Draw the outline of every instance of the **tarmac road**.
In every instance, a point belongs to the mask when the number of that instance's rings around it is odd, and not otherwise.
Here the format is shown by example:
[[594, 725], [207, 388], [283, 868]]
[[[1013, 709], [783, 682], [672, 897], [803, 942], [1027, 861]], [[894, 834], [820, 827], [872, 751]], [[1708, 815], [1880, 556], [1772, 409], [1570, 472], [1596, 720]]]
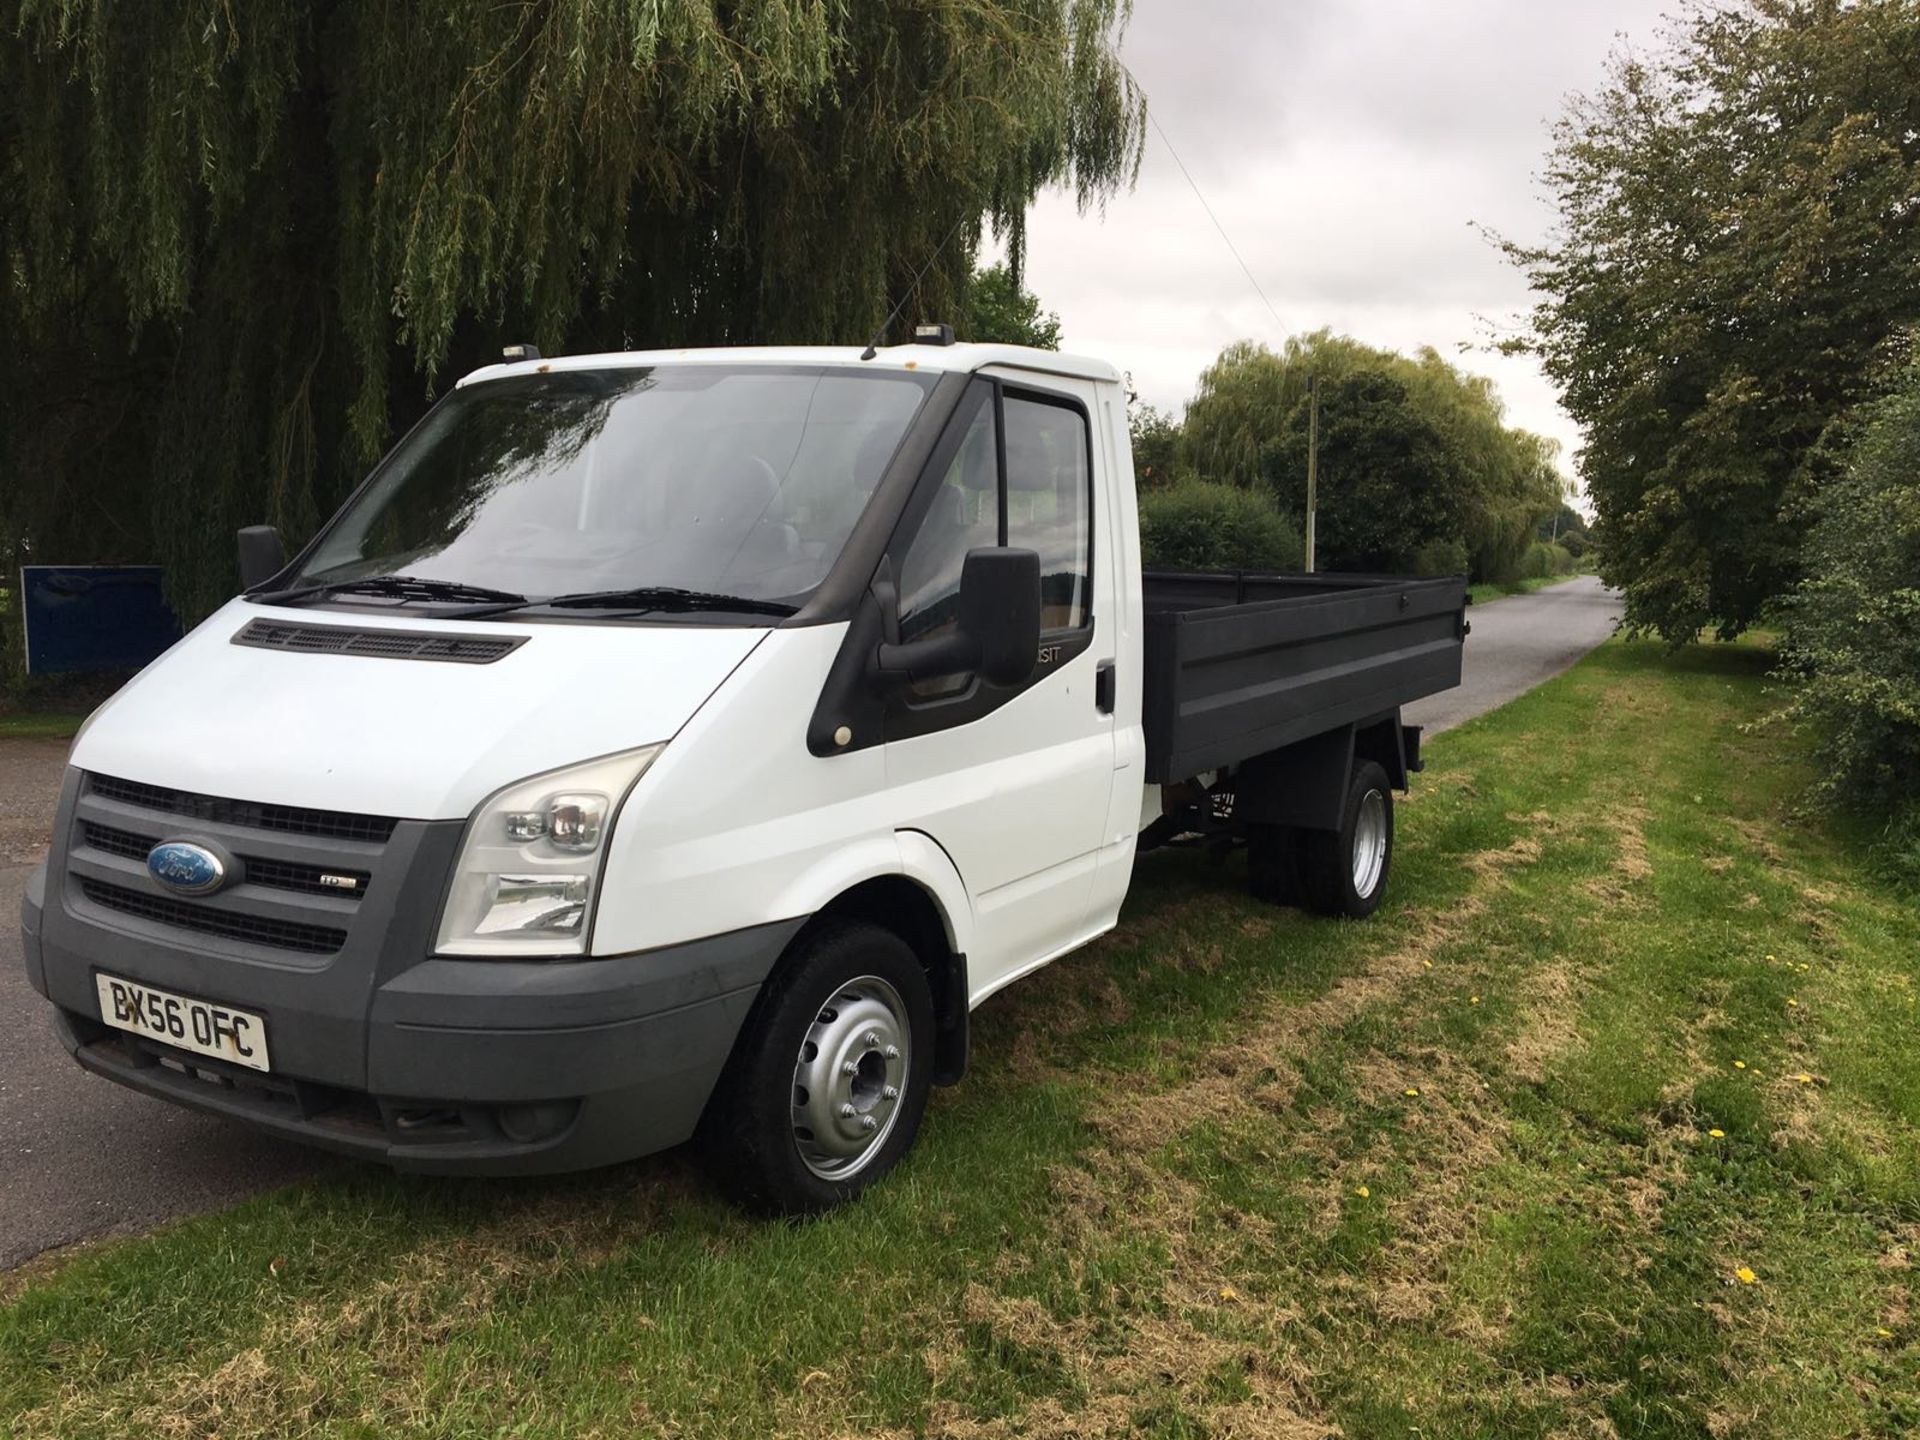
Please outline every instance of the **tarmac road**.
[[1423, 726], [1428, 737], [1499, 707], [1567, 669], [1612, 634], [1624, 610], [1622, 598], [1593, 576], [1584, 576], [1528, 594], [1507, 597], [1468, 609], [1471, 632], [1465, 648], [1461, 686], [1406, 708], [1405, 721]]
[[[166, 1219], [220, 1207], [344, 1162], [124, 1090], [75, 1067], [55, 1039], [45, 1004], [26, 982], [16, 925], [26, 877], [45, 848], [67, 749], [65, 742], [0, 740], [0, 1272], [51, 1249], [100, 1236], [144, 1230]], [[1474, 608], [1461, 688], [1413, 707], [1408, 719], [1437, 732], [1496, 707], [1567, 668], [1611, 633], [1620, 610], [1618, 598], [1587, 577], [1541, 591]]]

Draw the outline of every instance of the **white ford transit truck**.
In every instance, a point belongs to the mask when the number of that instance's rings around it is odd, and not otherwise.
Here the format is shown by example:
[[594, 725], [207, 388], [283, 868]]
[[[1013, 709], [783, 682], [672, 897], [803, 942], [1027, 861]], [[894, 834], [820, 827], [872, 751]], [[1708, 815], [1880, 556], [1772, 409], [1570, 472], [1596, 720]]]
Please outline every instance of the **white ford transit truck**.
[[241, 532], [243, 590], [96, 711], [74, 743], [48, 862], [29, 884], [23, 919], [27, 968], [79, 1064], [134, 1089], [405, 1170], [501, 1174], [594, 1167], [703, 1136], [731, 1193], [762, 1209], [806, 1212], [846, 1199], [886, 1172], [913, 1143], [932, 1087], [960, 1079], [972, 1007], [1114, 926], [1140, 849], [1184, 836], [1246, 846], [1251, 884], [1265, 897], [1358, 918], [1379, 904], [1392, 861], [1393, 797], [1421, 762], [1402, 704], [1457, 684], [1466, 625], [1464, 581], [1342, 576], [1142, 575], [1122, 376], [1105, 362], [1019, 348], [960, 344], [929, 326], [920, 342], [883, 349], [741, 349], [522, 359], [473, 372], [431, 410], [291, 562], [270, 530]]

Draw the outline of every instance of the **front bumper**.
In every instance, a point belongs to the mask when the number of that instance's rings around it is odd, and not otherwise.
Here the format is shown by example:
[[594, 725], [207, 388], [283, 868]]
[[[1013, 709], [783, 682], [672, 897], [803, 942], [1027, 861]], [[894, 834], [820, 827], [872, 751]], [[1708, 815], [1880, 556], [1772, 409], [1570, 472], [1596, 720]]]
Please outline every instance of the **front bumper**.
[[[766, 971], [799, 926], [796, 920], [627, 957], [504, 967], [487, 962], [432, 960], [408, 973], [418, 983], [377, 995], [365, 1038], [374, 1069], [360, 1091], [283, 1074], [262, 1075], [109, 1028], [89, 1012], [61, 1007], [56, 1021], [60, 1037], [82, 1067], [136, 1090], [330, 1150], [422, 1173], [529, 1174], [593, 1168], [667, 1148], [691, 1137]], [[282, 1005], [270, 1023], [280, 1029], [300, 1024], [298, 1012]], [[93, 973], [79, 957], [64, 957], [55, 966]]]
[[[262, 1075], [110, 1028], [85, 1008], [59, 1007], [59, 1035], [79, 1065], [129, 1088], [337, 1152], [424, 1174], [524, 1175], [608, 1165], [678, 1144], [692, 1135], [761, 983], [800, 923], [793, 921], [619, 958], [508, 966], [467, 960], [428, 960], [376, 997], [367, 1029], [369, 1084], [359, 1090], [278, 1072]], [[50, 959], [52, 974], [93, 976], [82, 956], [61, 954]], [[300, 1011], [277, 1005], [268, 1035], [300, 1025]], [[164, 972], [116, 961], [117, 972], [165, 986]]]
[[[140, 917], [103, 911], [64, 882], [70, 828], [80, 782], [75, 778], [64, 795], [47, 873], [29, 884], [21, 927], [30, 982], [58, 1008], [58, 1034], [82, 1067], [137, 1090], [325, 1148], [411, 1171], [482, 1174], [544, 1173], [597, 1167], [678, 1144], [692, 1135], [757, 992], [802, 919], [760, 926], [654, 951], [606, 958], [542, 961], [427, 958], [431, 923], [459, 826], [397, 826], [342, 950], [322, 961], [207, 940]], [[98, 1017], [94, 975], [102, 971], [262, 1014], [276, 1069], [264, 1075], [107, 1027]]]

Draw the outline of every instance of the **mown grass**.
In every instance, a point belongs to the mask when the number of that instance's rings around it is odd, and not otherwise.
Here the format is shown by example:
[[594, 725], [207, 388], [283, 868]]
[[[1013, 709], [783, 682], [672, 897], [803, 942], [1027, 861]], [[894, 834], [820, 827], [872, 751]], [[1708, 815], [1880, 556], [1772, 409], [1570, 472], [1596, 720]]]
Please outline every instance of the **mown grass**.
[[411, 1182], [360, 1169], [82, 1256], [26, 1286], [0, 1310], [0, 1426], [23, 1436], [581, 1435], [1893, 1436], [1920, 1425], [1920, 1317], [1908, 1314], [1920, 1229], [1920, 1042], [1914, 1027], [1920, 915], [1867, 880], [1850, 851], [1782, 818], [1803, 777], [1772, 739], [1739, 728], [1763, 710], [1764, 651], [1752, 644], [1682, 654], [1614, 643], [1535, 694], [1439, 740], [1401, 820], [1393, 903], [1367, 925], [1318, 922], [1245, 899], [1238, 864], [1184, 853], [1149, 860], [1120, 932], [982, 1007], [969, 1083], [940, 1095], [917, 1154], [859, 1206], [804, 1226], [753, 1222], [724, 1209], [677, 1155], [575, 1180], [500, 1185]]

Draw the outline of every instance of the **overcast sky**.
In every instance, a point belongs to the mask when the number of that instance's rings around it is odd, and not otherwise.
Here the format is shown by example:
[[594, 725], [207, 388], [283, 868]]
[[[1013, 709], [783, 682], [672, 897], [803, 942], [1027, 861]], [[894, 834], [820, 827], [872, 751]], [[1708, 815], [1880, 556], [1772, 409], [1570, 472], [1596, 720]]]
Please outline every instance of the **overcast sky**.
[[1044, 195], [1030, 218], [1027, 283], [1061, 319], [1066, 348], [1098, 355], [1130, 371], [1145, 401], [1179, 413], [1203, 368], [1231, 341], [1247, 336], [1278, 348], [1283, 335], [1327, 327], [1375, 345], [1410, 352], [1428, 343], [1459, 366], [1494, 378], [1514, 423], [1562, 441], [1566, 467], [1580, 437], [1533, 361], [1458, 349], [1485, 341], [1480, 317], [1508, 327], [1531, 303], [1524, 281], [1469, 224], [1474, 221], [1521, 241], [1541, 238], [1552, 218], [1536, 182], [1551, 124], [1569, 93], [1597, 88], [1618, 35], [1646, 45], [1672, 0], [1137, 0], [1122, 54], [1147, 92], [1151, 109], [1279, 315], [1282, 331], [1247, 281], [1157, 134], [1150, 133], [1138, 188], [1083, 217], [1070, 195]]

